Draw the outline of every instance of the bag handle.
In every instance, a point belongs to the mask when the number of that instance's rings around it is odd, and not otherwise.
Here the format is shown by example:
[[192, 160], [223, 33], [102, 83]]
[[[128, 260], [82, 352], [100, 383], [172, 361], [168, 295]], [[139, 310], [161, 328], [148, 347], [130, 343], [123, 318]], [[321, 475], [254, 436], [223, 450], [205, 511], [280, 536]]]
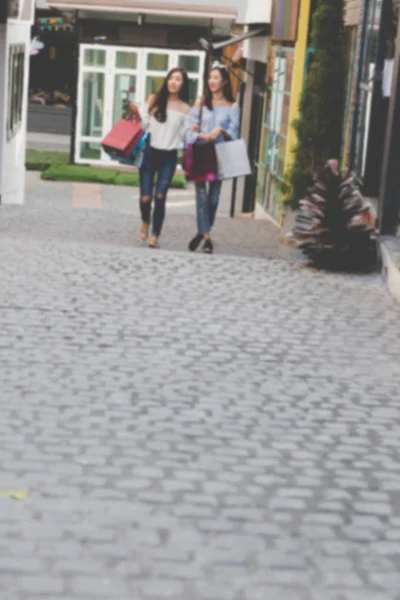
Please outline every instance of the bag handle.
[[140, 123], [141, 121], [140, 115], [138, 114], [134, 117], [132, 112], [128, 109], [122, 118], [125, 120], [130, 121], [137, 122], [135, 123]]
[[204, 93], [201, 97], [200, 103], [199, 120], [199, 125], [200, 131], [201, 133], [201, 128], [203, 115], [204, 99]]
[[136, 114], [136, 116], [134, 116], [134, 113], [130, 110], [129, 106], [129, 102], [128, 105], [122, 117], [122, 119], [139, 123], [141, 122], [141, 117], [139, 113], [139, 110]]

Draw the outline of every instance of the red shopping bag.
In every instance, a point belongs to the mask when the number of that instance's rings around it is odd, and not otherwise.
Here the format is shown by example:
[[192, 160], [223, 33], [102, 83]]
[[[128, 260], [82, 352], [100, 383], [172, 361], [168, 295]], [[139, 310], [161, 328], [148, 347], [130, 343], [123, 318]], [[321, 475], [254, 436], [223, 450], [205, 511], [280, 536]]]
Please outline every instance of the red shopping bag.
[[131, 155], [145, 133], [145, 131], [138, 120], [120, 119], [114, 126], [101, 142], [101, 144], [105, 152], [119, 157], [128, 159]]

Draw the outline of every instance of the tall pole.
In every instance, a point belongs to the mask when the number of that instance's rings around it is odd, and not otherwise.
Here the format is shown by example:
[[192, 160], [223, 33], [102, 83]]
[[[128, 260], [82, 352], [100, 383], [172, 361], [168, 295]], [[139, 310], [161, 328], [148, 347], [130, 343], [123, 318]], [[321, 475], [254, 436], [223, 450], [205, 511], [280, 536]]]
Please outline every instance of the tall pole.
[[380, 16], [379, 31], [377, 42], [377, 52], [375, 68], [375, 75], [372, 86], [369, 126], [368, 138], [364, 150], [365, 154], [365, 166], [362, 173], [363, 185], [363, 192], [366, 197], [377, 197], [379, 193], [379, 188], [381, 176], [382, 162], [382, 152], [385, 136], [385, 129], [387, 121], [389, 100], [382, 93], [382, 85], [385, 61], [387, 53], [387, 42], [393, 23], [393, 12], [391, 2], [383, 1]]
[[381, 235], [395, 235], [397, 231], [398, 221], [398, 215], [400, 207], [400, 133], [400, 19], [399, 17], [393, 69], [393, 76], [386, 134], [384, 149], [382, 173], [379, 202], [379, 226]]
[[353, 172], [356, 162], [357, 142], [360, 112], [361, 93], [362, 69], [364, 58], [366, 39], [366, 35], [368, 24], [368, 16], [370, 0], [364, 0], [362, 18], [362, 26], [358, 51], [358, 62], [355, 95], [355, 99], [352, 122], [349, 155], [349, 170]]
[[79, 70], [79, 42], [80, 32], [79, 11], [75, 10], [75, 16], [74, 38], [73, 45], [73, 81], [71, 93], [72, 104], [71, 119], [70, 150], [69, 148], [69, 160], [70, 164], [73, 164], [75, 160], [76, 126], [77, 110], [77, 94]]

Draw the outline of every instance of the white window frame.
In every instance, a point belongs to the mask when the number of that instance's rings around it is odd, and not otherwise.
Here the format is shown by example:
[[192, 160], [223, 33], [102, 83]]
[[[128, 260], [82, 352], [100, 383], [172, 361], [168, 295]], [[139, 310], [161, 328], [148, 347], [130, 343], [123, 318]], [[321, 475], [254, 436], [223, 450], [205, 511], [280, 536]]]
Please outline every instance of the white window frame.
[[[173, 50], [165, 48], [122, 46], [114, 46], [94, 44], [80, 44], [79, 53], [79, 63], [77, 104], [75, 151], [75, 162], [79, 164], [88, 164], [105, 165], [116, 164], [101, 150], [100, 159], [89, 159], [81, 158], [80, 153], [81, 144], [85, 142], [99, 144], [112, 127], [115, 92], [115, 74], [136, 75], [136, 103], [142, 111], [146, 100], [146, 77], [165, 77], [170, 69], [177, 67], [180, 56], [199, 57], [199, 72], [188, 72], [189, 78], [198, 81], [198, 92], [201, 88], [204, 74], [205, 62], [205, 55], [204, 51], [184, 50]], [[101, 137], [89, 136], [82, 135], [83, 82], [85, 73], [102, 73], [104, 77], [104, 98], [102, 132]], [[167, 54], [169, 58], [168, 65], [168, 70], [163, 71], [147, 70], [147, 60], [148, 54]], [[117, 52], [137, 53], [137, 64], [136, 69], [116, 68], [116, 58]], [[84, 61], [84, 53], [88, 50], [100, 50], [105, 52], [105, 66], [85, 66]]]

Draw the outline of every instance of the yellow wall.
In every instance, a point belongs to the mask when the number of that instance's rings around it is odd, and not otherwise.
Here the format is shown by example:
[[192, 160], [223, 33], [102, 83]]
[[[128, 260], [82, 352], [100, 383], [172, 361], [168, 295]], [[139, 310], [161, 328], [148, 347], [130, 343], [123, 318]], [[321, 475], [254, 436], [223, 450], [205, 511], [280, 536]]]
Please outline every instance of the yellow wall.
[[[291, 102], [289, 117], [289, 125], [299, 117], [299, 105], [303, 88], [304, 76], [309, 26], [311, 7], [311, 0], [301, 0], [300, 5], [300, 9], [298, 23], [298, 34], [295, 47]], [[296, 144], [296, 133], [293, 127], [289, 126], [289, 130], [288, 137], [286, 154], [285, 158], [286, 168], [290, 167], [293, 161], [293, 150]]]

